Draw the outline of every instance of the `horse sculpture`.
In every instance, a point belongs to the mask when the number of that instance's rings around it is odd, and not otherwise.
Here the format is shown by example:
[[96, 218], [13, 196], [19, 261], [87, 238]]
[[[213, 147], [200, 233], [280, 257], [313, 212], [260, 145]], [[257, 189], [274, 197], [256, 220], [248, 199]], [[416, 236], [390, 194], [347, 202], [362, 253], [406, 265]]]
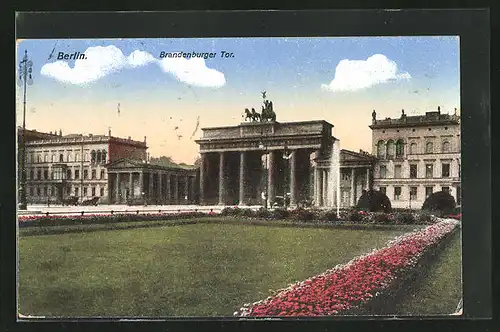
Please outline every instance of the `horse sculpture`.
[[272, 101], [265, 100], [264, 102], [264, 106], [262, 106], [261, 122], [270, 121], [276, 121], [276, 115], [274, 111], [273, 110], [273, 106]]
[[256, 109], [252, 108], [251, 112], [247, 107], [245, 110], [245, 121], [249, 120], [252, 122], [256, 122], [261, 120], [261, 114], [260, 114], [254, 110]]

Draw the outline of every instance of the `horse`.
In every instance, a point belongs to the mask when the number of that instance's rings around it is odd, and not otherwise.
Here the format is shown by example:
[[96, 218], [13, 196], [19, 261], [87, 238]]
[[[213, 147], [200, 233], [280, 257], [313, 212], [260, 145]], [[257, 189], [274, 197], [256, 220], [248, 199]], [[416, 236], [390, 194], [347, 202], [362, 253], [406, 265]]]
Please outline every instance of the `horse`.
[[247, 119], [253, 120], [254, 118], [252, 114], [247, 107], [246, 109], [245, 107], [245, 121], [249, 120]]
[[261, 114], [257, 113], [253, 107], [251, 112], [252, 120], [255, 121], [260, 121], [261, 119]]

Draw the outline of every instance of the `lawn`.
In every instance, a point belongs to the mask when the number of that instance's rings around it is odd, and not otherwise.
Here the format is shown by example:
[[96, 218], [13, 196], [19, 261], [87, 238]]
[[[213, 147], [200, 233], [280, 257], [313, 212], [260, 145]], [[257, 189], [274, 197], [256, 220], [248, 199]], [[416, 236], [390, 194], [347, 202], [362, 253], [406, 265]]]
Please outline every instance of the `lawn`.
[[27, 315], [64, 316], [230, 316], [243, 304], [263, 299], [269, 295], [269, 290], [277, 289], [319, 273], [375, 248], [384, 246], [387, 241], [405, 232], [401, 229], [387, 230], [361, 230], [314, 228], [295, 228], [228, 224], [220, 223], [214, 224], [205, 223], [185, 225], [49, 235], [23, 236], [19, 239], [20, 270], [19, 275], [19, 301], [20, 313]]
[[455, 232], [449, 242], [438, 256], [434, 263], [430, 265], [428, 270], [421, 282], [413, 285], [408, 289], [408, 293], [401, 303], [396, 306], [396, 314], [403, 315], [436, 315], [451, 314], [455, 311], [462, 296], [461, 265], [461, 249], [460, 232]]

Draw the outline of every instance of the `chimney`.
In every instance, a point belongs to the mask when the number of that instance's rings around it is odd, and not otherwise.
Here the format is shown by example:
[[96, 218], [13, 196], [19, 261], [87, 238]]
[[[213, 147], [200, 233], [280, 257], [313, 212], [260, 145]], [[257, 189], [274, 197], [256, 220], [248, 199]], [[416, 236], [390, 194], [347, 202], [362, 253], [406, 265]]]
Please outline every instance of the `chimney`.
[[108, 136], [111, 137], [111, 128], [109, 128], [108, 131]]
[[146, 136], [144, 136], [144, 143], [146, 143]]
[[59, 132], [59, 136], [62, 136], [62, 130], [60, 128]]

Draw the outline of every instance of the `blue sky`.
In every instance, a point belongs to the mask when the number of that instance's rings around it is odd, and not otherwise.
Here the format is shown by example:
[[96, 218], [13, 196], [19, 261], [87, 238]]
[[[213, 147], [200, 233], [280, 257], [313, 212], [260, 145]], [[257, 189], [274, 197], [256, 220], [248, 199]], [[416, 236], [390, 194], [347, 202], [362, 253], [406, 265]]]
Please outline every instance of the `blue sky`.
[[[371, 150], [371, 133], [368, 127], [373, 109], [382, 117], [398, 117], [403, 107], [410, 115], [436, 109], [439, 104], [445, 113], [460, 107], [459, 68], [459, 37], [447, 37], [277, 38], [146, 39], [42, 40], [18, 40], [18, 62], [27, 50], [33, 63], [34, 84], [28, 87], [27, 127], [43, 131], [62, 129], [64, 133], [86, 133], [103, 134], [111, 127], [114, 135], [142, 139], [146, 134], [152, 156], [167, 155], [179, 161], [192, 163], [198, 152], [194, 139], [200, 136], [200, 131], [192, 135], [198, 120], [201, 127], [225, 125], [236, 125], [241, 122], [241, 113], [246, 107], [260, 109], [261, 91], [266, 90], [268, 99], [273, 101], [278, 121], [294, 121], [324, 119], [335, 125], [334, 133], [341, 141], [341, 147], [353, 150]], [[170, 52], [215, 52], [217, 57], [211, 59], [158, 59], [161, 51]], [[88, 54], [87, 60], [57, 61], [58, 52], [72, 53], [77, 52]], [[221, 51], [233, 52], [234, 58], [220, 58]], [[54, 48], [54, 58], [48, 58]], [[18, 107], [17, 114], [22, 114], [22, 108]], [[18, 105], [22, 103], [18, 92]], [[18, 125], [23, 119], [18, 116]], [[121, 112], [117, 112], [119, 102]]]

